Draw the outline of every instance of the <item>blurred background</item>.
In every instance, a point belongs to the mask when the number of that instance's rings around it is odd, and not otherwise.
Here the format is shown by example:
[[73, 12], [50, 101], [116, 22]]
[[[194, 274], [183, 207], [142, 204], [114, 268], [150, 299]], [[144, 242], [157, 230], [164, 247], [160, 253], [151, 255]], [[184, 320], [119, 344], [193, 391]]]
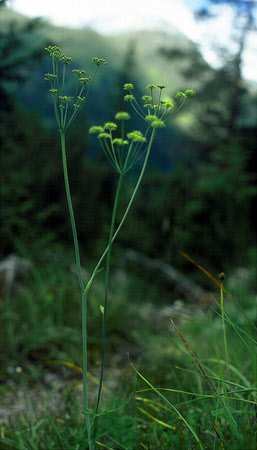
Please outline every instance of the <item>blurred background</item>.
[[[113, 119], [116, 111], [129, 108], [123, 101], [123, 84], [130, 81], [135, 85], [138, 98], [145, 94], [145, 86], [151, 83], [167, 85], [165, 93], [171, 100], [179, 90], [194, 89], [197, 95], [157, 136], [145, 178], [127, 222], [117, 241], [117, 256], [127, 248], [158, 258], [186, 272], [193, 269], [177, 251], [182, 250], [216, 273], [227, 271], [244, 263], [255, 245], [256, 207], [254, 203], [255, 193], [257, 118], [257, 47], [256, 30], [257, 18], [256, 1], [244, 0], [160, 0], [156, 2], [109, 2], [107, 7], [105, 1], [83, 2], [79, 0], [34, 2], [27, 0], [0, 0], [0, 83], [1, 202], [2, 230], [1, 258], [13, 252], [37, 255], [59, 246], [72, 251], [72, 239], [66, 203], [60, 155], [60, 144], [53, 111], [52, 101], [44, 75], [51, 70], [51, 62], [44, 47], [51, 44], [59, 45], [63, 52], [74, 59], [74, 67], [85, 68], [89, 76], [93, 72], [91, 58], [95, 56], [106, 59], [109, 63], [99, 72], [86, 107], [68, 133], [68, 159], [71, 188], [83, 260], [98, 259], [106, 243], [116, 179], [116, 175], [103, 158], [95, 138], [88, 135], [88, 127]], [[139, 167], [128, 177], [122, 199], [122, 207], [126, 207]], [[141, 124], [133, 118], [130, 126], [140, 128]]]

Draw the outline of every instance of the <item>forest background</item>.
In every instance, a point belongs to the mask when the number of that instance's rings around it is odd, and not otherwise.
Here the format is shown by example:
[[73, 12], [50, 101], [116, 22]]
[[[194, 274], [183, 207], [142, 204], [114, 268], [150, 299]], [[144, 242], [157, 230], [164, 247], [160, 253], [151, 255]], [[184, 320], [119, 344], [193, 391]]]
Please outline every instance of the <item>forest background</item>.
[[[139, 31], [106, 38], [90, 29], [75, 30], [55, 27], [39, 19], [29, 20], [2, 5], [1, 14], [1, 158], [2, 162], [1, 195], [3, 221], [1, 255], [16, 251], [21, 245], [34, 252], [54, 244], [71, 245], [71, 237], [63, 187], [58, 137], [44, 75], [49, 69], [44, 47], [50, 42], [58, 45], [80, 65], [87, 68], [92, 57], [98, 54], [110, 63], [97, 79], [87, 107], [68, 134], [70, 178], [74, 205], [77, 215], [79, 238], [87, 258], [93, 258], [98, 254], [106, 235], [113, 191], [115, 186], [115, 175], [107, 165], [94, 139], [89, 138], [87, 130], [91, 125], [113, 119], [116, 111], [128, 107], [123, 101], [123, 83], [133, 80], [139, 95], [143, 95], [145, 85], [158, 79], [168, 87], [167, 94], [172, 97], [186, 87], [197, 91], [197, 100], [186, 107], [157, 139], [140, 195], [136, 199], [134, 209], [118, 241], [118, 248], [132, 248], [151, 257], [157, 257], [185, 271], [189, 265], [179, 256], [178, 249], [190, 254], [215, 272], [238, 266], [255, 241], [256, 217], [254, 203], [256, 162], [257, 110], [256, 86], [242, 80], [241, 67], [247, 28], [252, 28], [252, 24], [247, 14], [238, 39], [238, 53], [230, 54], [228, 49], [224, 49], [224, 66], [215, 70], [206, 63], [195, 45], [177, 31], [170, 34], [165, 31]], [[128, 182], [128, 192], [132, 188], [134, 173]], [[127, 197], [125, 192], [122, 203], [126, 204]]]

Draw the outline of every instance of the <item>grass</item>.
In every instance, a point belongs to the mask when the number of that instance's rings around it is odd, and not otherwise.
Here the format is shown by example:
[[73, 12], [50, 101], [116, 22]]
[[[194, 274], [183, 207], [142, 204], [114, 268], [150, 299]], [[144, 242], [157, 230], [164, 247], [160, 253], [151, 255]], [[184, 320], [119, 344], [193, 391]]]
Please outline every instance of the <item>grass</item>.
[[[169, 327], [169, 319], [164, 323], [150, 323], [144, 316], [144, 310], [136, 299], [127, 296], [132, 287], [112, 282], [108, 323], [107, 368], [103, 394], [104, 407], [114, 412], [101, 415], [97, 436], [97, 448], [126, 449], [187, 448], [229, 448], [234, 449], [255, 448], [257, 426], [256, 415], [256, 339], [253, 310], [255, 295], [251, 285], [254, 272], [253, 267], [243, 285], [230, 286], [230, 291], [251, 321], [247, 320], [225, 294], [223, 314], [219, 303], [214, 303], [201, 317], [187, 317], [183, 321], [173, 318], [177, 331]], [[33, 449], [87, 449], [84, 415], [81, 406], [81, 376], [76, 367], [81, 367], [80, 311], [76, 281], [67, 256], [45, 264], [35, 263], [25, 291], [17, 292], [8, 299], [4, 298], [1, 304], [3, 323], [5, 327], [6, 351], [3, 355], [2, 394], [5, 399], [10, 389], [26, 392], [28, 407], [18, 415], [11, 415], [9, 421], [1, 426], [1, 448]], [[99, 371], [101, 336], [95, 329], [102, 327], [100, 305], [104, 287], [100, 277], [98, 283], [93, 289], [89, 307], [94, 322], [89, 321], [89, 336], [95, 336], [89, 343], [89, 383], [97, 389], [97, 375]], [[38, 396], [30, 396], [32, 387], [44, 386], [44, 377], [46, 373], [55, 375], [61, 387], [51, 386], [46, 397], [42, 397], [43, 409], [38, 410]], [[134, 394], [124, 409], [120, 407], [129, 397], [130, 393]], [[226, 329], [227, 352], [224, 347], [224, 322]], [[57, 397], [61, 399], [57, 406], [53, 400]], [[61, 361], [72, 363], [67, 367]], [[56, 364], [46, 364], [55, 359]]]

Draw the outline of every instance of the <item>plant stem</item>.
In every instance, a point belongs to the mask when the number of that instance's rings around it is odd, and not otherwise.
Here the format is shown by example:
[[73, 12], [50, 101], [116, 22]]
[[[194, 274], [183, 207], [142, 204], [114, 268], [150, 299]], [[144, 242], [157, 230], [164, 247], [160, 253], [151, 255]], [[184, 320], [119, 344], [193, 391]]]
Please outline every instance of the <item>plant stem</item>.
[[[150, 153], [153, 141], [156, 133], [156, 129], [153, 129], [146, 154], [142, 169], [132, 195], [124, 214], [118, 227], [112, 238], [111, 244], [114, 244], [113, 243], [117, 236], [128, 214], [133, 202], [136, 195], [138, 189], [140, 185], [146, 168]], [[96, 266], [93, 272], [92, 278], [95, 275], [108, 251], [109, 247], [109, 245], [108, 245], [103, 253]]]
[[88, 413], [89, 413], [88, 396], [87, 370], [88, 362], [87, 339], [87, 295], [83, 291], [82, 298], [82, 369], [83, 391], [83, 404], [86, 415], [86, 425], [89, 443], [89, 448], [91, 449], [90, 445], [91, 437], [90, 419]]
[[[154, 138], [156, 134], [156, 129], [153, 129], [142, 168], [137, 182], [130, 200], [116, 232], [114, 234], [114, 228], [119, 195], [122, 181], [124, 174], [120, 174], [119, 182], [117, 187], [111, 223], [109, 238], [109, 243], [98, 262], [94, 270], [91, 278], [83, 294], [83, 303], [85, 308], [86, 306], [89, 289], [93, 279], [99, 269], [99, 267], [108, 252], [107, 261], [105, 285], [105, 291], [102, 335], [102, 348], [101, 369], [99, 387], [97, 400], [95, 410], [94, 417], [92, 421], [92, 429], [88, 428], [89, 448], [91, 450], [95, 450], [95, 442], [97, 429], [98, 413], [102, 387], [105, 355], [106, 337], [106, 323], [107, 303], [110, 266], [111, 253], [112, 245], [120, 230], [126, 218], [131, 207], [143, 177], [146, 168]], [[86, 351], [86, 323], [84, 323], [83, 328], [83, 386], [84, 394], [86, 391], [86, 366], [87, 362]], [[86, 318], [86, 309], [83, 313], [83, 317]], [[84, 395], [84, 405], [87, 400]]]
[[228, 373], [229, 371], [229, 361], [228, 354], [227, 343], [226, 332], [226, 328], [224, 314], [224, 304], [223, 289], [221, 289], [221, 305], [222, 323], [223, 328], [224, 346], [225, 350], [226, 362]]
[[69, 184], [67, 165], [66, 153], [65, 138], [65, 130], [60, 130], [61, 139], [62, 157], [65, 186], [68, 206], [70, 217], [71, 224], [74, 243], [75, 256], [78, 276], [79, 284], [82, 295], [84, 291], [84, 284], [82, 278], [79, 249], [77, 234], [75, 221], [72, 203]]
[[105, 358], [106, 342], [106, 330], [107, 308], [108, 291], [109, 283], [110, 268], [112, 245], [113, 241], [112, 241], [114, 233], [114, 229], [116, 216], [120, 192], [123, 179], [123, 174], [120, 175], [116, 192], [113, 210], [109, 236], [109, 243], [108, 248], [106, 269], [105, 282], [104, 307], [103, 313], [102, 330], [102, 345], [101, 368], [99, 385], [98, 394], [95, 411], [95, 415], [97, 415], [99, 407], [100, 400], [102, 388], [104, 367]]
[[83, 405], [85, 409], [86, 415], [86, 424], [89, 442], [90, 440], [90, 420], [88, 414], [88, 401], [87, 378], [87, 296], [84, 291], [84, 285], [82, 277], [79, 248], [76, 227], [72, 203], [70, 191], [68, 174], [67, 165], [66, 153], [65, 138], [65, 130], [60, 130], [61, 140], [62, 157], [63, 165], [63, 169], [65, 185], [66, 193], [67, 200], [71, 223], [74, 245], [76, 264], [79, 283], [81, 293], [82, 297], [82, 342], [83, 364]]

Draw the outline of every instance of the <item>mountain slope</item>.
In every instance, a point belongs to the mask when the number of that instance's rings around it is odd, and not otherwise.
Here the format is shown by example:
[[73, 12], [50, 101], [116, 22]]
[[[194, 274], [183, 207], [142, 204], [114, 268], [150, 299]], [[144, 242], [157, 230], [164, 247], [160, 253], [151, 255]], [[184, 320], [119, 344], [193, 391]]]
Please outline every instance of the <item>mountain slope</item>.
[[[184, 84], [184, 78], [181, 72], [187, 63], [183, 60], [179, 60], [172, 63], [162, 56], [160, 52], [160, 48], [175, 48], [187, 54], [196, 52], [200, 55], [195, 45], [178, 30], [161, 26], [152, 30], [140, 30], [121, 34], [113, 36], [104, 36], [89, 28], [80, 29], [76, 29], [54, 26], [43, 20], [41, 30], [42, 35], [48, 40], [60, 46], [66, 54], [71, 54], [74, 60], [84, 64], [94, 56], [98, 56], [106, 59], [111, 64], [113, 68], [119, 70], [123, 64], [124, 56], [132, 44], [135, 50], [137, 67], [136, 70], [137, 77], [143, 86], [152, 82], [165, 84], [174, 92]], [[9, 22], [15, 22], [21, 25], [30, 19], [8, 8], [2, 8], [0, 18], [1, 28], [7, 27]], [[197, 85], [200, 82], [196, 80], [193, 83]]]
[[[64, 53], [73, 58], [77, 67], [84, 68], [90, 76], [93, 71], [91, 59], [96, 56], [106, 59], [109, 63], [99, 73], [95, 84], [93, 97], [89, 96], [87, 111], [82, 113], [86, 115], [89, 110], [90, 114], [86, 119], [89, 126], [96, 123], [101, 123], [112, 118], [117, 109], [126, 109], [130, 106], [123, 103], [123, 82], [133, 82], [137, 87], [139, 97], [144, 94], [145, 86], [150, 83], [163, 84], [167, 85], [166, 95], [173, 97], [178, 90], [184, 90], [188, 88], [196, 90], [199, 79], [191, 83], [186, 80], [182, 73], [188, 63], [184, 57], [173, 63], [159, 53], [161, 48], [179, 48], [182, 53], [198, 52], [193, 43], [177, 30], [158, 29], [137, 31], [114, 36], [103, 36], [91, 29], [74, 29], [54, 26], [43, 20], [40, 27], [36, 31], [36, 39], [42, 38], [42, 46], [44, 41], [60, 46]], [[47, 86], [43, 75], [50, 70], [48, 57], [30, 74], [29, 89], [27, 84], [19, 88], [18, 96], [29, 109], [37, 110], [39, 114], [43, 114], [48, 124], [55, 126], [52, 111], [52, 99], [47, 94]], [[157, 159], [162, 167], [172, 164], [173, 158], [183, 155], [185, 148], [183, 144], [183, 138], [173, 121], [167, 129], [159, 143], [159, 149]], [[13, 21], [18, 28], [23, 25], [30, 19], [7, 8], [2, 8], [0, 18], [0, 26], [7, 28]], [[179, 115], [179, 121], [184, 123], [183, 132], [187, 130], [190, 122], [190, 108], [186, 107], [185, 112]], [[132, 48], [132, 59], [128, 60]], [[32, 45], [34, 37], [27, 44]], [[43, 96], [39, 96], [39, 92], [45, 92]]]

